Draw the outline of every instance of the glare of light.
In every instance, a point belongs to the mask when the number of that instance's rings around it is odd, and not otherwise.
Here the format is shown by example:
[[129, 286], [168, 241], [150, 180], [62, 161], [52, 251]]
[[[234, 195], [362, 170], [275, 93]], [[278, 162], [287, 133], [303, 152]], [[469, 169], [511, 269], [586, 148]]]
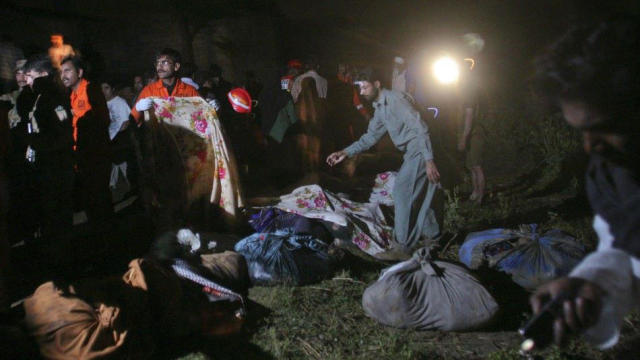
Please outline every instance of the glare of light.
[[434, 63], [433, 68], [433, 72], [435, 76], [438, 81], [444, 84], [451, 84], [457, 82], [459, 75], [459, 66], [452, 58], [448, 57], [444, 57], [439, 59]]

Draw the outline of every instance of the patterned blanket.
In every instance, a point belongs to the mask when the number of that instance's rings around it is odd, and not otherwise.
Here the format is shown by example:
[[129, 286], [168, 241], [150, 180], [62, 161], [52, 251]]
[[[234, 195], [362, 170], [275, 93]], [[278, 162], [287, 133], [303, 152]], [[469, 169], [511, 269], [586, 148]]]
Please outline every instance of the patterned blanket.
[[[204, 99], [197, 97], [170, 97], [166, 99], [153, 97], [155, 114], [158, 121], [166, 125], [174, 139], [184, 166], [187, 190], [187, 202], [190, 203], [205, 195], [209, 196], [209, 201], [218, 205], [228, 215], [234, 218], [238, 215], [238, 208], [244, 207], [244, 202], [239, 179], [236, 162], [231, 149], [227, 148], [224, 131], [215, 111]], [[181, 128], [188, 131], [180, 131]]]
[[390, 248], [390, 243], [393, 239], [393, 219], [387, 219], [383, 213], [380, 205], [393, 206], [393, 200], [391, 196], [391, 191], [395, 177], [395, 172], [384, 172], [376, 176], [375, 183], [368, 203], [361, 203], [352, 201], [324, 189], [317, 185], [300, 186], [291, 193], [280, 197], [280, 201], [275, 207], [285, 211], [297, 214], [308, 218], [319, 219], [333, 223], [347, 229], [347, 233], [351, 241], [366, 253], [374, 257], [378, 254], [384, 252]]

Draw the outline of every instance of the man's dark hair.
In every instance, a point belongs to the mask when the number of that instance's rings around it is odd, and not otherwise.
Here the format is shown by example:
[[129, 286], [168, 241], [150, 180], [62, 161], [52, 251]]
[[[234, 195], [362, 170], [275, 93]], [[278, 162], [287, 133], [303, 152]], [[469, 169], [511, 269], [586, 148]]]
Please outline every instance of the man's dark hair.
[[384, 80], [379, 70], [369, 67], [361, 70], [358, 73], [355, 77], [355, 81], [365, 81], [369, 82], [373, 84], [376, 81], [380, 81], [381, 84], [384, 84]]
[[164, 48], [163, 50], [159, 52], [156, 56], [156, 60], [163, 56], [165, 56], [172, 60], [175, 63], [181, 63], [181, 54], [177, 50], [170, 48]]
[[200, 87], [198, 90], [199, 93], [202, 98], [206, 99], [211, 96], [211, 97], [215, 98], [215, 93], [212, 88], [208, 87]]
[[79, 71], [81, 68], [86, 74], [87, 68], [86, 70], [86, 65], [85, 63], [80, 56], [74, 55], [70, 55], [68, 56], [67, 56], [62, 60], [60, 64], [62, 65], [68, 62], [72, 63], [75, 69]]
[[50, 59], [47, 54], [38, 54], [30, 57], [24, 67], [24, 71], [26, 72], [31, 70], [39, 72], [47, 72], [51, 77], [54, 73], [54, 69]]
[[536, 60], [536, 73], [533, 84], [537, 92], [543, 97], [554, 102], [563, 100], [584, 102], [608, 119], [624, 122], [637, 127], [640, 122], [640, 112], [637, 105], [640, 95], [640, 58], [636, 55], [640, 45], [640, 23], [637, 17], [625, 16], [591, 25], [573, 27], [567, 33], [551, 46], [548, 52]]
[[110, 79], [108, 79], [102, 78], [101, 80], [100, 78], [99, 84], [106, 84], [108, 85], [115, 91], [117, 87], [121, 87], [121, 85], [117, 86], [116, 82]]

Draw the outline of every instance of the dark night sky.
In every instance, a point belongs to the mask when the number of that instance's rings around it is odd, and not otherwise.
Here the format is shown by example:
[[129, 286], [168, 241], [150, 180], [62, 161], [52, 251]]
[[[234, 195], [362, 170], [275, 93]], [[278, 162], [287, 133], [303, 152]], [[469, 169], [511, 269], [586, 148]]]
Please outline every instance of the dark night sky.
[[[325, 73], [333, 72], [332, 67], [339, 62], [388, 64], [394, 55], [410, 55], [421, 49], [445, 48], [458, 36], [467, 32], [478, 32], [485, 38], [486, 44], [482, 59], [488, 72], [493, 73], [498, 83], [516, 85], [527, 76], [532, 58], [574, 21], [615, 12], [640, 12], [640, 1], [630, 0], [599, 1], [593, 0], [379, 0], [193, 0], [181, 2], [194, 8], [199, 16], [203, 13], [216, 17], [241, 16], [247, 12], [268, 14], [273, 16], [278, 27], [278, 46], [283, 60], [313, 53], [324, 66]], [[59, 14], [69, 13], [102, 19], [130, 17], [132, 27], [136, 26], [135, 18], [155, 13], [171, 11], [174, 1], [164, 0], [119, 0], [101, 1], [79, 0], [15, 0], [13, 4], [26, 8], [42, 9]]]
[[[421, 49], [446, 49], [458, 36], [467, 32], [481, 33], [487, 43], [481, 56], [487, 72], [493, 74], [493, 81], [499, 83], [503, 89], [523, 86], [530, 71], [532, 59], [572, 23], [616, 12], [632, 12], [637, 14], [640, 9], [640, 1], [548, 0], [534, 1], [512, 0], [426, 0], [418, 1], [400, 0], [392, 1], [334, 0], [313, 2], [277, 0], [283, 12], [293, 23], [293, 28], [304, 30], [295, 32], [296, 37], [288, 40], [292, 45], [286, 48], [294, 55], [315, 49], [326, 49], [325, 54], [339, 48], [336, 53], [352, 58], [367, 58], [366, 53], [371, 54], [369, 61], [388, 64], [394, 55], [410, 55]], [[365, 47], [349, 42], [350, 38], [360, 40]]]

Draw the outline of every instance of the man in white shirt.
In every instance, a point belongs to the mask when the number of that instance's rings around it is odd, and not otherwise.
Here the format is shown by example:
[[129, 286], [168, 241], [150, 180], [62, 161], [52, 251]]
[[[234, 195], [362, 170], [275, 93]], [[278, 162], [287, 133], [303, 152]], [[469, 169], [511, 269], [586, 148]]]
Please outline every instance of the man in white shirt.
[[112, 83], [104, 80], [101, 84], [102, 91], [107, 101], [107, 105], [111, 122], [109, 126], [109, 136], [112, 143], [113, 157], [112, 169], [109, 184], [110, 188], [115, 189], [118, 183], [119, 174], [122, 174], [126, 184], [130, 185], [127, 176], [127, 170], [128, 164], [126, 160], [126, 144], [128, 139], [120, 137], [116, 139], [119, 133], [127, 129], [129, 122], [129, 117], [131, 110], [126, 101], [119, 96], [115, 95], [115, 90]]
[[304, 65], [307, 71], [295, 78], [293, 85], [291, 89], [291, 93], [295, 103], [301, 91], [302, 80], [307, 77], [312, 77], [315, 81], [318, 94], [320, 98], [326, 99], [327, 95], [327, 80], [318, 74], [317, 71], [319, 69], [319, 65], [314, 60], [310, 60]]
[[587, 193], [595, 215], [593, 225], [599, 239], [598, 249], [586, 257], [569, 275], [541, 286], [531, 298], [532, 309], [538, 314], [544, 304], [553, 299], [562, 305], [556, 314], [552, 330], [556, 343], [563, 344], [569, 335], [582, 334], [590, 342], [602, 349], [610, 348], [618, 342], [624, 317], [640, 303], [640, 119], [637, 102], [640, 91], [640, 61], [635, 53], [640, 45], [640, 22], [634, 17], [625, 17], [589, 26], [575, 27], [566, 34], [537, 62], [538, 68], [536, 79], [537, 86], [542, 93], [559, 103], [566, 121], [582, 133], [585, 151], [591, 156], [586, 178]]
[[115, 94], [115, 90], [111, 83], [104, 80], [101, 84], [102, 91], [107, 101], [107, 105], [109, 110], [109, 114], [111, 121], [109, 128], [109, 136], [112, 141], [118, 133], [126, 128], [125, 124], [129, 119], [129, 115], [131, 110], [126, 101], [122, 98], [116, 95]]

